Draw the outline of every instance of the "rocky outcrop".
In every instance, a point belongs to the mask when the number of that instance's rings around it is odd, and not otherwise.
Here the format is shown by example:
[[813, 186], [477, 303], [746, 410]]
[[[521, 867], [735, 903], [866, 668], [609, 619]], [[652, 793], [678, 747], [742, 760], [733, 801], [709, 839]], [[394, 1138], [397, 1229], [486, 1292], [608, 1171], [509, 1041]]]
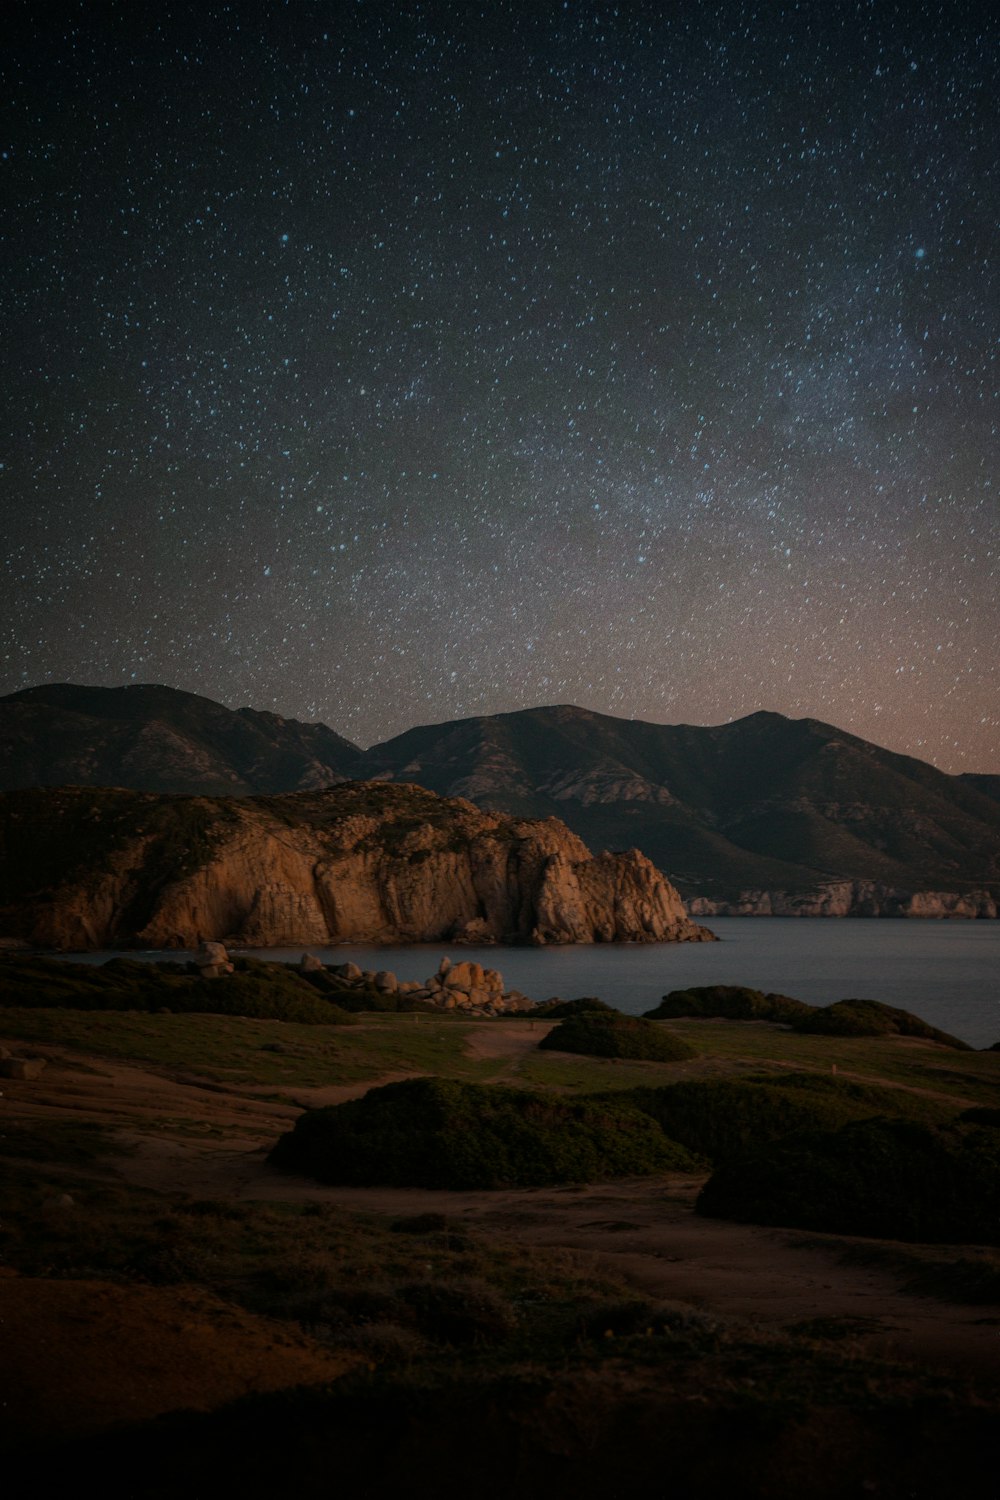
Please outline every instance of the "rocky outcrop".
[[[391, 971], [364, 971], [351, 962], [325, 970], [344, 991], [377, 991], [383, 996], [393, 996], [402, 1002], [402, 1009], [456, 1011], [466, 1016], [485, 1017], [514, 1013], [530, 1013], [539, 1008], [537, 1003], [515, 989], [507, 989], [499, 971], [468, 961], [454, 963], [445, 955], [441, 960], [437, 971], [423, 982], [401, 980]], [[300, 966], [303, 973], [323, 972], [326, 967], [313, 955], [303, 954]], [[338, 993], [330, 997], [338, 1004], [348, 1004]]]
[[431, 941], [552, 943], [705, 941], [713, 935], [689, 920], [678, 893], [640, 852], [593, 857], [580, 840], [555, 818], [534, 821], [487, 813], [462, 800], [446, 800], [415, 786], [352, 783], [320, 792], [265, 799], [165, 798], [117, 790], [39, 789], [0, 797], [0, 850], [4, 866], [0, 934], [50, 948], [98, 948], [125, 944], [183, 948], [223, 940], [254, 947]]
[[744, 890], [732, 901], [697, 898], [689, 903], [690, 915], [700, 917], [725, 916], [785, 916], [882, 917], [936, 919], [996, 919], [999, 906], [992, 894], [984, 889], [962, 893], [943, 891], [907, 891], [868, 881], [829, 882], [808, 892], [791, 892], [779, 890]]

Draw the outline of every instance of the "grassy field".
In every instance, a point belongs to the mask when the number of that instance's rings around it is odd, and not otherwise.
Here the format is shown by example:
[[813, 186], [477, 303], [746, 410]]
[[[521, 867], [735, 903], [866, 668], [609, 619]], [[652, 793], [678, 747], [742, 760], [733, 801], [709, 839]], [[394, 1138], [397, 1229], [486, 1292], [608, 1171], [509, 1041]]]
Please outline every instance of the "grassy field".
[[[605, 1493], [595, 1477], [620, 1444], [622, 1464], [663, 1431], [696, 1480], [692, 1409], [722, 1424], [708, 1446], [739, 1455], [718, 1483], [731, 1488], [741, 1464], [767, 1457], [766, 1493], [779, 1498], [805, 1492], [799, 1451], [832, 1430], [849, 1436], [829, 1462], [858, 1465], [855, 1490], [873, 1473], [883, 1495], [934, 1495], [946, 1470], [975, 1496], [984, 1422], [1000, 1413], [999, 1383], [951, 1370], [894, 1363], [868, 1342], [881, 1325], [881, 1306], [864, 1316], [818, 1311], [784, 1327], [716, 1316], [708, 1292], [689, 1305], [663, 1299], [631, 1280], [626, 1260], [517, 1239], [517, 1219], [550, 1198], [554, 1223], [565, 1210], [558, 1189], [538, 1189], [509, 1210], [515, 1228], [490, 1230], [491, 1217], [468, 1219], [459, 1194], [440, 1208], [357, 1208], [304, 1181], [287, 1202], [184, 1187], [180, 1169], [257, 1160], [316, 1090], [352, 1089], [405, 1073], [579, 1097], [676, 1083], [804, 1074], [907, 1091], [906, 1114], [942, 1121], [973, 1105], [1000, 1106], [1000, 1053], [955, 1052], [923, 1039], [798, 1036], [766, 1023], [683, 1020], [661, 1023], [695, 1048], [694, 1058], [670, 1063], [588, 1057], [538, 1049], [551, 1021], [470, 1021], [449, 1015], [365, 1014], [350, 1028], [211, 1015], [3, 1008], [0, 1038], [19, 1052], [50, 1055], [40, 1082], [5, 1084], [0, 1140], [0, 1268], [36, 1280], [152, 1288], [203, 1288], [226, 1304], [306, 1334], [324, 1349], [355, 1361], [355, 1373], [323, 1393], [260, 1397], [189, 1428], [143, 1428], [65, 1451], [65, 1472], [90, 1462], [127, 1472], [123, 1493], [145, 1495], [134, 1466], [170, 1469], [176, 1449], [231, 1472], [248, 1452], [268, 1471], [260, 1433], [296, 1451], [345, 1454], [359, 1485], [372, 1455], [410, 1433], [424, 1433], [405, 1462], [425, 1466], [449, 1450], [467, 1479], [482, 1462], [477, 1439], [463, 1471], [459, 1432], [505, 1432], [498, 1461], [540, 1442], [539, 1475], [513, 1474], [509, 1494], [559, 1493], [559, 1474], [572, 1474], [577, 1496]], [[920, 1245], [800, 1233], [798, 1242], [824, 1256], [824, 1278], [836, 1285], [839, 1265], [876, 1272], [914, 1296], [973, 1308], [978, 1324], [989, 1320], [1000, 1291], [1000, 1252], [981, 1246]], [[597, 1201], [591, 1215], [614, 1252], [637, 1226]], [[144, 1119], [128, 1114], [127, 1090], [162, 1081], [163, 1107]], [[674, 1215], [690, 1215], [697, 1179], [675, 1186]], [[88, 1084], [107, 1118], [86, 1118], [76, 1092]], [[130, 1172], [142, 1160], [159, 1170], [155, 1191]], [[468, 1413], [457, 1428], [438, 1416], [444, 1402]], [[150, 1478], [149, 1496], [185, 1493], [181, 1476], [173, 1489]], [[650, 1179], [641, 1191], [663, 1201], [668, 1183]], [[265, 1493], [264, 1478], [241, 1477], [245, 1494]]]
[[13, 1041], [55, 1044], [97, 1056], [139, 1061], [166, 1070], [187, 1072], [209, 1080], [273, 1090], [356, 1084], [394, 1073], [415, 1072], [472, 1082], [496, 1082], [579, 1092], [595, 1092], [672, 1082], [691, 1076], [794, 1069], [847, 1076], [931, 1092], [959, 1108], [1000, 1103], [1000, 1053], [956, 1052], [919, 1039], [800, 1036], [763, 1022], [672, 1020], [668, 1027], [695, 1047], [696, 1059], [667, 1063], [598, 1058], [541, 1051], [533, 1044], [513, 1054], [482, 1055], [473, 1045], [478, 1034], [515, 1027], [530, 1040], [541, 1039], [554, 1023], [538, 1021], [471, 1022], [449, 1015], [366, 1014], [351, 1028], [209, 1015], [151, 1015], [138, 1012], [98, 1012], [5, 1008], [0, 1013], [0, 1030]]

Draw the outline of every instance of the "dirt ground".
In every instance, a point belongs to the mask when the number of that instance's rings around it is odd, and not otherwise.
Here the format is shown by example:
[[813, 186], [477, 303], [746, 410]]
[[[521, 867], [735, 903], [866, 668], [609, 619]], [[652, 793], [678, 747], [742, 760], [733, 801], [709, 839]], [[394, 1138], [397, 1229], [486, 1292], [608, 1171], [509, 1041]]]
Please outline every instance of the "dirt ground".
[[[85, 1119], [113, 1127], [134, 1152], [114, 1160], [114, 1170], [125, 1182], [219, 1199], [320, 1201], [389, 1216], [439, 1211], [487, 1233], [525, 1244], [573, 1250], [598, 1267], [612, 1270], [647, 1294], [725, 1317], [779, 1328], [818, 1318], [855, 1319], [860, 1348], [934, 1367], [996, 1374], [1000, 1366], [1000, 1309], [969, 1308], [906, 1294], [886, 1269], [842, 1264], [843, 1239], [736, 1224], [695, 1216], [692, 1205], [700, 1183], [689, 1178], [643, 1179], [575, 1188], [460, 1193], [411, 1189], [328, 1187], [274, 1172], [266, 1163], [266, 1153], [299, 1112], [295, 1105], [252, 1097], [252, 1090], [162, 1074], [144, 1066], [40, 1046], [31, 1049], [49, 1061], [38, 1081], [3, 1080], [2, 1111], [8, 1121]], [[470, 1028], [469, 1045], [476, 1055], [513, 1057], [537, 1044], [537, 1034], [525, 1023]], [[27, 1288], [6, 1279], [0, 1283], [6, 1340], [20, 1327], [11, 1310], [27, 1296]], [[332, 1104], [365, 1092], [364, 1086], [296, 1090], [303, 1104]], [[254, 1384], [254, 1321], [244, 1316], [232, 1333], [246, 1343], [247, 1359], [233, 1379]], [[319, 1371], [326, 1356], [306, 1340], [294, 1351], [285, 1339], [284, 1356]], [[44, 1317], [37, 1288], [26, 1326], [36, 1334]], [[65, 1320], [65, 1303], [53, 1301], [52, 1317]], [[260, 1328], [262, 1341], [274, 1340], [273, 1328]], [[168, 1316], [160, 1305], [149, 1316]]]

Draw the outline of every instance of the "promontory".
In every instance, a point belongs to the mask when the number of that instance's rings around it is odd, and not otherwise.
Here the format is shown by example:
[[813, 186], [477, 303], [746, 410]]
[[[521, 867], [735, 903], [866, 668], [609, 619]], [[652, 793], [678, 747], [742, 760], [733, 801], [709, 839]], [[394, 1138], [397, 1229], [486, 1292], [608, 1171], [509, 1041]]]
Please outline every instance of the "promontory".
[[115, 946], [190, 947], [206, 940], [225, 940], [252, 947], [370, 942], [561, 943], [711, 941], [714, 935], [689, 919], [677, 890], [639, 850], [595, 855], [557, 818], [534, 820], [490, 812], [409, 784], [350, 782], [321, 791], [252, 798], [168, 796], [111, 788], [35, 788], [0, 796], [0, 939], [45, 948], [85, 950]]

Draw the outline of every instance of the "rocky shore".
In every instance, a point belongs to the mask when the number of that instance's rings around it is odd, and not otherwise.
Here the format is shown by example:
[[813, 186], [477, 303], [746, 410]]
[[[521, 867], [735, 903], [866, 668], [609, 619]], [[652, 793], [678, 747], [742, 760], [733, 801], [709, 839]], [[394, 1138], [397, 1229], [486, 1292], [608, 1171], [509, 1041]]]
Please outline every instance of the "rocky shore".
[[760, 889], [742, 889], [734, 900], [697, 897], [688, 902], [691, 917], [740, 916], [875, 917], [929, 919], [997, 919], [998, 902], [987, 889], [979, 889], [961, 893], [950, 891], [914, 891], [897, 888], [879, 882], [856, 880], [825, 883], [808, 892]]
[[305, 974], [325, 969], [347, 989], [361, 991], [370, 987], [387, 996], [397, 996], [405, 1002], [423, 1002], [441, 1010], [489, 1016], [532, 1012], [538, 1004], [516, 989], [507, 989], [502, 976], [497, 970], [469, 961], [454, 962], [447, 956], [442, 957], [437, 971], [423, 982], [399, 980], [392, 971], [365, 971], [352, 962], [326, 967], [313, 955], [304, 953], [299, 966]]

